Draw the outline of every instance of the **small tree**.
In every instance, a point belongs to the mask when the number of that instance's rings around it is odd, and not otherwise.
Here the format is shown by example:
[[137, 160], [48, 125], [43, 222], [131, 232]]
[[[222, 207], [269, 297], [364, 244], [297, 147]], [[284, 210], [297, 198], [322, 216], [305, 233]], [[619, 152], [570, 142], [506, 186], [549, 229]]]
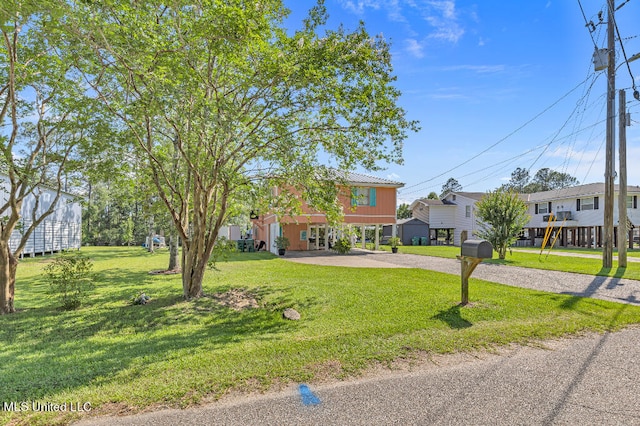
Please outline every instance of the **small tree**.
[[397, 219], [407, 219], [412, 217], [412, 212], [410, 208], [410, 205], [406, 203], [403, 203], [398, 206], [397, 213]]
[[93, 264], [90, 259], [77, 252], [72, 254], [65, 253], [56, 257], [53, 263], [49, 264], [44, 268], [46, 276], [49, 281], [51, 288], [51, 293], [58, 298], [62, 309], [67, 310], [72, 310], [78, 308], [86, 294], [93, 286], [94, 277], [92, 271]]
[[498, 253], [500, 259], [504, 259], [508, 248], [517, 238], [518, 235], [529, 220], [526, 203], [514, 192], [499, 189], [495, 191], [487, 193], [477, 205], [476, 217], [481, 230], [478, 234], [481, 238], [488, 240], [493, 246]]

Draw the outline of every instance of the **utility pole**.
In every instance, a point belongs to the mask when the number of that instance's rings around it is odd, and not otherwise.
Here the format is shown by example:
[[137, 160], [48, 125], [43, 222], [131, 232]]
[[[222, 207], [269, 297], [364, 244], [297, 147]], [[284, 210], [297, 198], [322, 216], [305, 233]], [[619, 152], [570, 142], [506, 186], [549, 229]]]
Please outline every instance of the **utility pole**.
[[608, 47], [608, 67], [607, 110], [606, 133], [606, 153], [605, 176], [605, 187], [603, 253], [603, 257], [602, 268], [612, 268], [613, 264], [613, 222], [614, 174], [615, 118], [615, 55], [614, 0], [608, 0], [608, 21], [607, 25]]
[[619, 167], [620, 171], [619, 178], [619, 191], [618, 208], [619, 212], [618, 235], [618, 267], [623, 268], [627, 268], [627, 246], [628, 242], [627, 215], [627, 185], [626, 142], [626, 127], [627, 123], [626, 104], [626, 95], [625, 90], [619, 90], [619, 106], [618, 110], [619, 118]]

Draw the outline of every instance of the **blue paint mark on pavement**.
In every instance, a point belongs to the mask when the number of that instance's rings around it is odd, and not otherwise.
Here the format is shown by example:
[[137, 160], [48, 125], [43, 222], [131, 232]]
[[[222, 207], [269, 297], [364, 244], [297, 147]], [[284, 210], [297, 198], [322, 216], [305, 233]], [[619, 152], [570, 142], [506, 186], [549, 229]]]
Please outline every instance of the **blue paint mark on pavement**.
[[304, 384], [299, 384], [299, 390], [302, 401], [305, 406], [313, 405], [317, 405], [321, 403], [320, 399], [310, 390], [308, 386]]

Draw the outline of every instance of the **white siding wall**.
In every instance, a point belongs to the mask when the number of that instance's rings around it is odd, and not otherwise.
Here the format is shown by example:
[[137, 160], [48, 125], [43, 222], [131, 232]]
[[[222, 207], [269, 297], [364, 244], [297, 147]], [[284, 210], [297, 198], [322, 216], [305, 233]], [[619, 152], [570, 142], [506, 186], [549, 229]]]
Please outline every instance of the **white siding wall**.
[[456, 206], [446, 205], [441, 206], [429, 206], [429, 218], [425, 222], [429, 223], [431, 229], [455, 228], [455, 212]]
[[[459, 246], [461, 245], [461, 235], [463, 231], [467, 231], [468, 238], [473, 238], [477, 228], [475, 213], [475, 206], [476, 200], [462, 196], [458, 194], [455, 202], [456, 204], [454, 240], [454, 245]], [[467, 206], [470, 206], [470, 214], [467, 218]]]
[[419, 204], [418, 207], [414, 208], [412, 211], [412, 217], [415, 218], [419, 219], [426, 223], [429, 223], [430, 217], [430, 211], [431, 207], [423, 204]]
[[[71, 195], [63, 193], [58, 201], [56, 209], [31, 234], [23, 252], [24, 255], [32, 255], [73, 248], [79, 249], [81, 245], [81, 220], [82, 214], [80, 205]], [[32, 213], [35, 207], [36, 197], [32, 193], [24, 199], [21, 211], [21, 224], [12, 234], [10, 241], [10, 247], [15, 251], [21, 239], [23, 230], [28, 228], [31, 223]], [[42, 213], [48, 209], [55, 197], [55, 193], [50, 189], [41, 189], [39, 204], [36, 214], [36, 218], [40, 217]], [[2, 200], [8, 199], [5, 191], [0, 191]], [[0, 177], [0, 185], [6, 185], [6, 180]]]
[[[572, 220], [576, 222], [573, 226], [585, 227], [602, 226], [604, 222], [604, 196], [599, 194], [599, 209], [583, 210], [577, 211], [577, 199], [575, 198], [551, 201], [553, 214], [562, 211], [570, 211]], [[542, 217], [549, 213], [539, 214], [535, 215], [535, 203], [530, 203], [528, 212], [531, 217], [526, 227], [536, 227], [547, 226]], [[640, 208], [627, 208], [627, 214], [632, 223], [638, 227], [640, 224]], [[619, 215], [617, 193], [614, 200], [614, 224], [617, 225]], [[640, 198], [640, 194], [631, 194], [636, 195]], [[542, 203], [547, 203], [547, 200]]]

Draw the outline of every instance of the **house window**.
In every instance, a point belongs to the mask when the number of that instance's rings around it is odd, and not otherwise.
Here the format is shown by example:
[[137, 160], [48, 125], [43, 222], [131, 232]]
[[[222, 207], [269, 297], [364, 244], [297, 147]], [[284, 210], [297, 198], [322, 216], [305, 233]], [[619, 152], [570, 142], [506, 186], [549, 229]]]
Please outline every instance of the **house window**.
[[537, 208], [536, 207], [537, 213], [538, 214], [546, 214], [549, 212], [547, 203], [539, 203], [541, 204], [536, 204]]
[[592, 197], [590, 198], [584, 198], [580, 200], [580, 206], [581, 210], [593, 210], [594, 208], [594, 198]]
[[353, 189], [352, 196], [352, 206], [376, 206], [376, 188], [366, 187], [358, 187]]
[[631, 196], [627, 196], [627, 208], [630, 209], [637, 209], [637, 196], [635, 195]]
[[576, 211], [585, 210], [598, 210], [599, 208], [599, 197], [595, 197], [589, 198], [577, 199], [576, 206]]
[[470, 218], [471, 216], [471, 207], [472, 206], [469, 205], [465, 206], [465, 216], [466, 218]]

